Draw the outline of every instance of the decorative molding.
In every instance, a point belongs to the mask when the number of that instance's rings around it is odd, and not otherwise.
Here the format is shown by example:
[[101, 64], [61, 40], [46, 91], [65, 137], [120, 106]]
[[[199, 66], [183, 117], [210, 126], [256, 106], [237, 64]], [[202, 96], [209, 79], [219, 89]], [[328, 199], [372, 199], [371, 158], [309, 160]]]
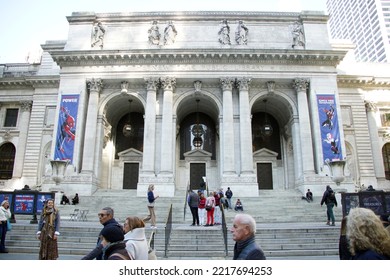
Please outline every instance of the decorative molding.
[[302, 91], [306, 91], [309, 85], [309, 79], [305, 78], [296, 78], [298, 79], [294, 79], [293, 83], [293, 87], [297, 92]]
[[172, 77], [163, 77], [161, 78], [160, 79], [161, 85], [164, 90], [169, 90], [173, 91], [176, 85], [176, 78]]
[[146, 84], [146, 85], [148, 91], [151, 90], [156, 91], [158, 88], [160, 84], [160, 82], [159, 78], [155, 77], [146, 77], [148, 78], [144, 78], [144, 80]]
[[248, 77], [243, 77], [241, 78], [237, 78], [236, 83], [236, 84], [240, 91], [243, 90], [244, 90], [248, 91], [249, 89], [250, 83], [251, 85], [252, 78]]
[[220, 80], [223, 91], [227, 90], [232, 91], [234, 83], [235, 83], [235, 78], [229, 77], [223, 77], [225, 78], [220, 78]]
[[92, 79], [88, 79], [87, 82], [88, 89], [91, 91], [94, 91], [100, 93], [103, 87], [103, 83], [101, 79], [97, 78], [98, 79], [93, 78]]
[[20, 101], [20, 107], [22, 111], [31, 111], [32, 106], [33, 102], [30, 100], [26, 101]]
[[236, 49], [233, 45], [230, 49], [211, 49], [208, 51], [193, 49], [178, 49], [174, 51], [167, 49], [145, 49], [133, 50], [133, 52], [113, 50], [95, 51], [91, 50], [79, 51], [62, 51], [55, 50], [50, 52], [53, 59], [59, 66], [113, 66], [118, 65], [122, 66], [155, 65], [163, 65], [172, 64], [179, 65], [198, 64], [202, 65], [209, 64], [213, 65], [230, 64], [234, 64], [253, 65], [261, 68], [263, 64], [272, 65], [272, 64], [281, 65], [312, 65], [319, 66], [323, 65], [330, 66], [337, 66], [344, 57], [346, 52], [342, 51], [287, 50], [259, 50], [256, 52], [244, 49]]

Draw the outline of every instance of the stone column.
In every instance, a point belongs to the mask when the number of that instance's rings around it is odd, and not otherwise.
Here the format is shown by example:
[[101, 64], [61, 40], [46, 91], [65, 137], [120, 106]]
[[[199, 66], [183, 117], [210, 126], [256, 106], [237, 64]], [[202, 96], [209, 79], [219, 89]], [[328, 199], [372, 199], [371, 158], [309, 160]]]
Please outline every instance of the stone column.
[[232, 91], [234, 82], [234, 78], [229, 77], [225, 77], [220, 79], [223, 91], [223, 110], [222, 137], [221, 142], [222, 146], [223, 168], [223, 174], [230, 175], [235, 175], [235, 168], [234, 153], [235, 149], [234, 140], [234, 129], [233, 110], [233, 106]]
[[155, 175], [155, 167], [154, 169], [155, 161], [155, 145], [156, 137], [155, 139], [156, 131], [156, 92], [158, 88], [159, 82], [158, 78], [146, 78], [145, 80], [147, 88], [147, 95], [145, 112], [144, 133], [144, 142], [143, 157], [142, 172], [145, 174]]
[[237, 83], [239, 90], [239, 98], [240, 120], [240, 144], [241, 166], [241, 174], [253, 174], [253, 157], [252, 144], [251, 117], [249, 103], [249, 86], [252, 78], [242, 77], [244, 78], [237, 79]]
[[385, 175], [383, 161], [383, 157], [379, 142], [378, 130], [378, 126], [377, 124], [381, 122], [380, 118], [379, 111], [375, 103], [366, 101], [365, 104], [367, 114], [368, 126], [370, 134], [372, 155], [373, 163], [374, 163], [375, 175], [378, 180], [385, 180]]
[[13, 177], [20, 178], [22, 177], [24, 162], [26, 150], [27, 141], [29, 125], [30, 118], [32, 105], [32, 101], [20, 101], [21, 114], [18, 125], [19, 131], [19, 137], [18, 144], [16, 148], [15, 161], [13, 173]]
[[293, 85], [297, 93], [298, 106], [299, 118], [299, 124], [300, 140], [302, 160], [303, 174], [314, 174], [314, 164], [313, 151], [311, 130], [309, 110], [307, 97], [306, 93], [309, 83], [308, 79], [299, 78], [294, 80], [294, 84]]
[[174, 153], [173, 148], [173, 140], [174, 136], [173, 125], [173, 91], [176, 84], [176, 79], [172, 77], [165, 77], [160, 79], [161, 81], [161, 85], [164, 91], [163, 96], [162, 121], [161, 154], [161, 174], [173, 174], [173, 157]]
[[89, 90], [89, 98], [85, 128], [84, 145], [82, 165], [82, 172], [93, 173], [94, 169], [95, 155], [97, 135], [97, 123], [99, 99], [100, 91], [102, 90], [103, 86], [101, 79], [92, 79], [87, 81], [87, 86]]

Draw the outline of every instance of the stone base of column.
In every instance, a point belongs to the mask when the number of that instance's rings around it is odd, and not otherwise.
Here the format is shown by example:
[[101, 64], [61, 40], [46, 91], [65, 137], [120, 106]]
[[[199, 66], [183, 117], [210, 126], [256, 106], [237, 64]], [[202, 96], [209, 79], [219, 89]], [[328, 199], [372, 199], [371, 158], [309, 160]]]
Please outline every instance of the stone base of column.
[[86, 196], [90, 196], [96, 192], [98, 188], [98, 182], [96, 177], [91, 173], [82, 173], [77, 176], [65, 176], [63, 180], [59, 184], [55, 184], [49, 177], [42, 183], [41, 191], [62, 191], [67, 194], [68, 197], [73, 196], [77, 193], [81, 196], [85, 195]]
[[258, 197], [259, 195], [257, 180], [256, 176], [252, 173], [253, 174], [242, 174], [239, 176], [231, 176], [224, 174], [221, 181], [221, 186], [225, 192], [229, 186], [233, 193], [233, 200], [242, 197]]
[[142, 173], [142, 177], [140, 174], [140, 180], [137, 186], [137, 196], [140, 197], [146, 197], [148, 188], [150, 184], [153, 184], [155, 188], [154, 189], [155, 195], [158, 195], [162, 197], [174, 197], [175, 195], [175, 186], [172, 174], [167, 174], [156, 176], [148, 176]]

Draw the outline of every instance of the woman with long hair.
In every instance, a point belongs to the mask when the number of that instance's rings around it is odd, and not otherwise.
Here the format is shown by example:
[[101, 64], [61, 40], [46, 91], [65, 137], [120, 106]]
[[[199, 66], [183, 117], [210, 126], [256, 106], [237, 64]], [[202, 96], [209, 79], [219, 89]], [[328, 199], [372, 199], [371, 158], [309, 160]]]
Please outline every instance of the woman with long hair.
[[149, 211], [149, 215], [145, 218], [144, 217], [143, 221], [146, 222], [150, 220], [151, 224], [151, 229], [157, 229], [156, 224], [156, 217], [154, 209], [155, 204], [155, 200], [160, 196], [155, 196], [154, 193], [154, 185], [152, 184], [150, 184], [148, 188], [147, 195], [148, 202], [147, 206]]
[[58, 250], [57, 239], [60, 234], [59, 232], [60, 222], [60, 217], [58, 209], [54, 205], [54, 199], [50, 199], [45, 202], [38, 225], [37, 237], [40, 241], [39, 260], [56, 260], [58, 257]]
[[352, 259], [357, 260], [390, 260], [390, 234], [384, 227], [380, 219], [371, 209], [363, 208], [354, 208], [349, 211], [347, 222], [347, 237], [349, 241], [350, 249], [352, 255]]

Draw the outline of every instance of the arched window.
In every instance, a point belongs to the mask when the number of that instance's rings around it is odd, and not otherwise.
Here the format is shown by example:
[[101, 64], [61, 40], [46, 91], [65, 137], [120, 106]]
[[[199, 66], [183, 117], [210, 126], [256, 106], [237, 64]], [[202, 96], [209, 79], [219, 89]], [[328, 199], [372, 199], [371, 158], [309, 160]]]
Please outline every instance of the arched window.
[[14, 165], [15, 155], [15, 150], [16, 152], [15, 146], [11, 143], [4, 143], [0, 148], [0, 180], [4, 180], [11, 179], [12, 177]]
[[388, 143], [384, 145], [382, 149], [383, 160], [384, 162], [385, 176], [387, 180], [390, 180], [390, 143]]

